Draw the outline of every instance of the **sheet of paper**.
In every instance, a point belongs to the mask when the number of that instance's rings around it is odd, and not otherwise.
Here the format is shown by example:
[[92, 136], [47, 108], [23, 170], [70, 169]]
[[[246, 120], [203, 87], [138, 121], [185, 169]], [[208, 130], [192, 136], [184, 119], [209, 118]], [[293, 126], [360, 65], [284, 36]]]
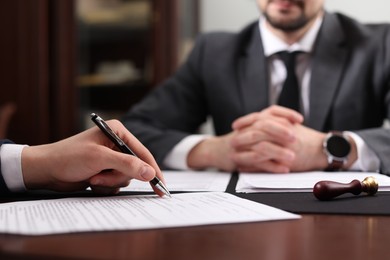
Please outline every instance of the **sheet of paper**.
[[[163, 171], [164, 176], [167, 186], [170, 191], [226, 191], [226, 189], [231, 177], [231, 173], [224, 172], [208, 171]], [[149, 183], [136, 180], [132, 180], [129, 186], [120, 189], [123, 191], [131, 191], [144, 192], [153, 191]]]
[[325, 180], [345, 183], [349, 183], [353, 180], [363, 181], [366, 177], [371, 176], [375, 177], [379, 185], [379, 191], [390, 191], [390, 177], [382, 174], [371, 172], [304, 172], [300, 173], [277, 174], [261, 173], [239, 173], [239, 179], [236, 186], [236, 191], [248, 193], [255, 192], [312, 192], [314, 185], [319, 181]]
[[258, 203], [254, 202], [223, 192], [206, 192], [204, 193], [194, 193], [174, 194], [172, 198], [160, 198], [154, 195], [150, 195], [74, 198], [18, 202], [0, 204], [0, 233], [6, 233], [32, 235], [95, 231], [122, 230], [151, 229], [216, 224], [251, 222], [300, 218], [300, 216]]

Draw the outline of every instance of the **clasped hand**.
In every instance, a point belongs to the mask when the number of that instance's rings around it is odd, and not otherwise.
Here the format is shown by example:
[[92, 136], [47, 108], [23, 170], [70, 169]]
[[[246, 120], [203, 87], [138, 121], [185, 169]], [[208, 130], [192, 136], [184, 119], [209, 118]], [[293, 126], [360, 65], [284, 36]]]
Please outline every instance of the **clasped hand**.
[[188, 165], [192, 168], [201, 168], [214, 167], [224, 171], [259, 172], [286, 173], [293, 171], [305, 171], [325, 168], [327, 165], [326, 157], [322, 151], [322, 144], [325, 134], [303, 126], [303, 116], [295, 111], [290, 109], [279, 106], [272, 106], [259, 112], [252, 113], [237, 119], [232, 125], [233, 131], [225, 135], [215, 137], [205, 140], [192, 149], [188, 157]]
[[322, 142], [324, 134], [304, 126], [302, 115], [292, 110], [278, 106], [272, 106], [259, 112], [249, 114], [238, 119], [232, 125], [234, 133], [231, 138], [232, 152], [230, 156], [239, 171], [252, 172], [274, 172], [285, 173], [293, 171], [304, 171], [326, 167], [326, 159], [322, 151]]

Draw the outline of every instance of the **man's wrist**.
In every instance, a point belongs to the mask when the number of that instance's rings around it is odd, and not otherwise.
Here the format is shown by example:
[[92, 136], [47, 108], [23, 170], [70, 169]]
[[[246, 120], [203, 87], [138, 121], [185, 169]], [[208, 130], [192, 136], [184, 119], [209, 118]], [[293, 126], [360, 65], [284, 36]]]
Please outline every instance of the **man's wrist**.
[[31, 190], [36, 189], [44, 189], [50, 187], [50, 181], [47, 176], [50, 171], [51, 167], [50, 168], [51, 162], [47, 159], [51, 157], [44, 153], [46, 152], [44, 148], [50, 145], [42, 145], [38, 146], [30, 146], [23, 149], [22, 154], [22, 161], [21, 161], [23, 177], [26, 188]]
[[194, 169], [202, 169], [210, 167], [214, 167], [213, 162], [214, 161], [212, 157], [214, 156], [212, 150], [216, 142], [215, 137], [211, 137], [200, 142], [192, 148], [188, 155], [187, 160], [188, 167]]
[[230, 144], [232, 133], [222, 136], [211, 137], [202, 141], [195, 146], [189, 153], [187, 159], [187, 163], [190, 168], [196, 169], [215, 168], [226, 171], [231, 171], [235, 169], [235, 166], [230, 156], [232, 149]]
[[168, 153], [163, 162], [164, 167], [166, 167], [172, 169], [182, 170], [186, 170], [190, 169], [190, 168], [187, 161], [188, 161], [188, 156], [191, 150], [202, 141], [211, 137], [207, 135], [189, 135], [183, 139], [173, 147], [173, 149]]
[[349, 169], [353, 170], [369, 172], [378, 172], [380, 168], [380, 161], [378, 157], [374, 152], [365, 142], [359, 135], [353, 132], [347, 131], [346, 134], [351, 138], [354, 143], [356, 147], [356, 159], [349, 167]]

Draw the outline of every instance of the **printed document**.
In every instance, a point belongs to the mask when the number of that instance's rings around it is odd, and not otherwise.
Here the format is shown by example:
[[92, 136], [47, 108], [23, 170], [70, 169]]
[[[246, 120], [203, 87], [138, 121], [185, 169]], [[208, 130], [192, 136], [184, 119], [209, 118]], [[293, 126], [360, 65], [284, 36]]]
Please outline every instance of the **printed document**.
[[313, 188], [317, 182], [326, 180], [327, 181], [333, 181], [343, 183], [349, 183], [354, 180], [363, 181], [365, 177], [372, 176], [377, 180], [379, 186], [378, 191], [390, 191], [390, 177], [385, 175], [373, 172], [320, 172], [287, 173], [280, 174], [260, 173], [240, 173], [236, 188], [236, 192], [252, 193], [257, 192], [312, 192]]
[[266, 221], [301, 218], [300, 216], [258, 203], [254, 202], [223, 192], [206, 192], [204, 193], [195, 193], [173, 194], [172, 198], [161, 198], [155, 195], [117, 196], [103, 197], [69, 198], [62, 199], [16, 202], [0, 204], [0, 233], [35, 235], [81, 232], [118, 230], [132, 230], [179, 227], [203, 225]]
[[[227, 172], [207, 171], [163, 171], [164, 177], [166, 184], [167, 188], [171, 191], [225, 191], [231, 178], [232, 174]], [[124, 188], [121, 188], [121, 191], [152, 192], [153, 191], [149, 183], [140, 181], [135, 179], [131, 181], [130, 185]]]

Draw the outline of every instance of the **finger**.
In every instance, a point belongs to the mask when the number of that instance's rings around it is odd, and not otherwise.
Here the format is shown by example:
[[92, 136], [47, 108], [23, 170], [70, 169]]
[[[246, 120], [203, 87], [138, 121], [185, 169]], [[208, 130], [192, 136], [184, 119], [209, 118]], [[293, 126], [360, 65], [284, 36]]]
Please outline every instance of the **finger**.
[[[165, 181], [162, 173], [157, 163], [150, 152], [144, 147], [140, 141], [136, 138], [124, 127], [122, 123], [117, 120], [110, 120], [106, 122], [125, 143], [130, 147], [140, 160], [144, 161], [146, 164], [143, 165], [142, 169], [136, 169], [137, 167], [133, 165], [132, 172], [128, 175], [140, 180], [149, 181], [156, 176], [165, 184]], [[115, 168], [119, 171], [123, 172], [123, 164], [126, 168], [126, 162]], [[163, 196], [163, 193], [154, 187], [153, 188], [159, 196]]]
[[144, 145], [133, 135], [118, 121], [116, 120], [110, 120], [106, 122], [114, 129], [116, 129], [116, 133], [133, 151], [137, 156], [147, 163], [151, 165], [157, 165], [152, 155]]
[[157, 163], [152, 155], [146, 147], [135, 137], [123, 126], [123, 124], [116, 120], [110, 120], [106, 122], [111, 126], [115, 127], [116, 131], [116, 133], [133, 151], [142, 161], [146, 162], [146, 163], [154, 168], [155, 174], [164, 184], [166, 182], [165, 181], [160, 169]]
[[282, 117], [267, 117], [263, 119], [265, 120], [259, 120], [253, 123], [255, 124], [252, 125], [256, 125], [259, 124], [263, 122], [276, 122], [281, 125], [288, 127], [295, 125], [297, 124], [295, 123], [293, 123], [287, 119]]
[[[114, 191], [119, 191], [121, 187], [126, 187], [130, 185], [130, 181], [127, 176], [115, 171], [106, 171], [106, 172], [98, 174], [90, 178], [90, 186], [93, 187], [98, 188], [99, 193], [117, 194], [115, 193], [118, 193]], [[161, 197], [165, 194], [164, 193], [151, 184], [151, 186], [155, 192], [156, 193]]]
[[[129, 180], [134, 178], [143, 181], [150, 181], [157, 175], [164, 184], [165, 184], [162, 174], [159, 168], [157, 168], [157, 174], [155, 169], [141, 160], [141, 159], [134, 156], [121, 153], [112, 150], [107, 147], [107, 156], [105, 156], [106, 162], [105, 160], [106, 165], [101, 167], [103, 169], [112, 168], [112, 171], [104, 174], [98, 174], [94, 176], [90, 179], [92, 185], [96, 185], [108, 187], [120, 187], [127, 186]], [[161, 197], [165, 194], [156, 188], [157, 187], [152, 186], [153, 190]], [[108, 156], [108, 154], [112, 154], [112, 156]]]
[[285, 165], [287, 165], [291, 164], [294, 160], [296, 156], [294, 151], [271, 142], [260, 142], [253, 146], [252, 147], [252, 151], [267, 160], [269, 159]]
[[105, 169], [111, 169], [120, 173], [127, 177], [129, 180], [133, 178], [143, 181], [149, 181], [155, 177], [156, 173], [155, 169], [140, 159], [134, 156], [115, 151], [109, 148], [105, 147], [101, 147], [98, 152], [100, 160], [95, 160], [98, 167], [99, 172]]
[[270, 107], [268, 112], [272, 115], [277, 117], [281, 117], [287, 119], [292, 123], [302, 123], [304, 119], [302, 114], [301, 114], [294, 110], [281, 106], [274, 105]]
[[112, 188], [96, 186], [91, 186], [92, 191], [95, 193], [103, 195], [114, 195], [119, 193], [119, 188]]
[[266, 118], [283, 118], [287, 120], [291, 123], [302, 123], [303, 121], [303, 116], [299, 113], [294, 110], [287, 108], [279, 106], [272, 106], [268, 108], [259, 112], [252, 113], [237, 119], [233, 122], [232, 127], [235, 130], [241, 129], [246, 127], [254, 123], [259, 120], [262, 120]]
[[282, 164], [289, 165], [295, 158], [295, 153], [292, 151], [270, 142], [262, 142], [252, 146], [250, 150], [236, 152], [231, 155], [231, 159], [236, 163], [239, 168], [245, 167], [246, 168], [250, 167], [254, 165], [257, 167], [263, 162], [269, 160], [273, 160]]
[[235, 120], [232, 124], [233, 131], [234, 130], [236, 130], [244, 128], [253, 124], [258, 119], [259, 113], [257, 112], [255, 112], [241, 117]]
[[267, 136], [271, 137], [270, 140], [281, 144], [285, 144], [289, 142], [295, 141], [296, 138], [293, 126], [295, 126], [283, 119], [277, 119], [275, 120], [267, 120], [264, 122], [259, 122], [255, 123], [253, 127], [254, 129], [258, 129], [265, 133]]
[[106, 171], [98, 174], [90, 178], [89, 183], [90, 181], [90, 185], [111, 188], [117, 188], [126, 187], [130, 184], [130, 180], [128, 176], [114, 170], [110, 170], [112, 171]]
[[266, 122], [260, 122], [253, 125], [253, 127], [249, 127], [243, 130], [237, 131], [235, 136], [232, 137], [231, 144], [236, 149], [240, 147], [251, 145], [255, 144], [262, 141], [267, 141], [276, 143], [280, 145], [285, 146], [294, 141], [296, 138], [292, 128], [289, 128], [282, 124], [276, 121], [268, 121]]

